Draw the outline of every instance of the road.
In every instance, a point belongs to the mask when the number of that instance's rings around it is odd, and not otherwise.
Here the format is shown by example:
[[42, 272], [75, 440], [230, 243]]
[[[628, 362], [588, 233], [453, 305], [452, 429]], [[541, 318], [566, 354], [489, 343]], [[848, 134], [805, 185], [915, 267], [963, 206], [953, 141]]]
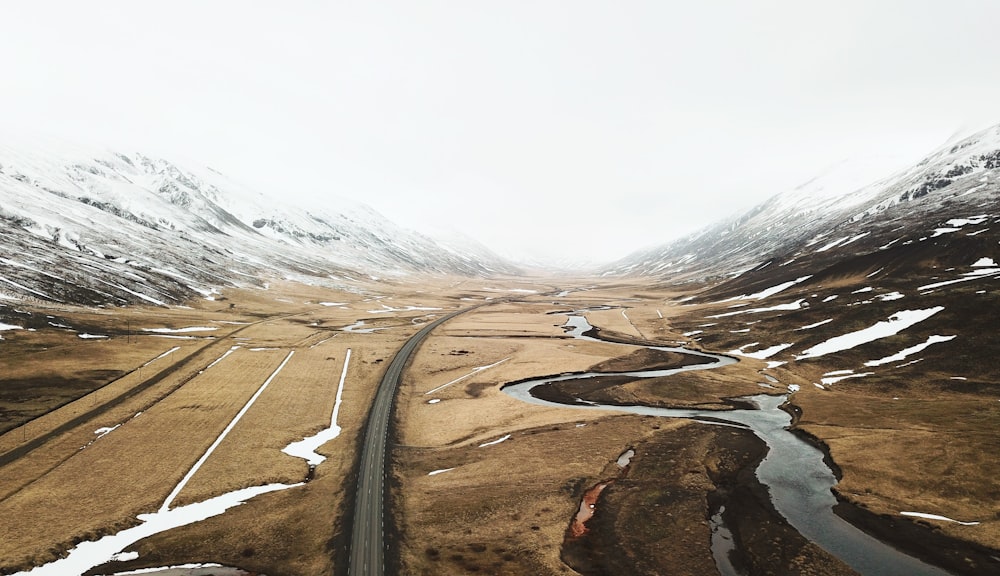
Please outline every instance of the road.
[[348, 575], [353, 576], [383, 576], [385, 568], [384, 560], [386, 548], [383, 529], [387, 513], [384, 504], [385, 488], [386, 449], [389, 420], [396, 391], [404, 369], [410, 357], [428, 334], [439, 325], [456, 316], [478, 307], [474, 306], [448, 314], [427, 325], [405, 343], [396, 354], [388, 366], [379, 386], [370, 413], [361, 457], [350, 545]]

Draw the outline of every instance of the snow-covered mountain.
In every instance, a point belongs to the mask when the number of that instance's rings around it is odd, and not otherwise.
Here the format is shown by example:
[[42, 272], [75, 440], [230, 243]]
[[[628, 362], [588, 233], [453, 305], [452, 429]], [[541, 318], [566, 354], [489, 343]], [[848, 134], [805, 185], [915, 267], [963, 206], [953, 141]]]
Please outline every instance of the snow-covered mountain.
[[964, 227], [959, 222], [988, 222], [991, 216], [1000, 216], [1000, 126], [995, 126], [945, 146], [911, 167], [862, 185], [862, 177], [871, 171], [848, 164], [788, 192], [779, 194], [741, 215], [724, 221], [685, 238], [628, 256], [604, 269], [606, 275], [636, 275], [668, 278], [674, 282], [729, 279], [741, 276], [748, 282], [752, 273], [771, 266], [766, 275], [783, 274], [794, 278], [796, 268], [816, 269], [844, 257], [886, 250], [941, 236], [947, 229]]
[[126, 153], [19, 135], [14, 142], [0, 144], [0, 296], [93, 304], [176, 303], [198, 292], [208, 295], [221, 286], [259, 284], [276, 277], [336, 280], [353, 276], [386, 277], [419, 274], [453, 274], [482, 276], [516, 271], [510, 264], [479, 245], [467, 252], [456, 246], [444, 247], [425, 236], [393, 224], [367, 206], [346, 200], [324, 201], [324, 207], [299, 206], [255, 192], [212, 169], [186, 165], [137, 153]]
[[[998, 372], [995, 363], [977, 361], [1000, 355], [1000, 341], [994, 337], [1000, 290], [1000, 134], [999, 125], [944, 146], [914, 165], [866, 186], [835, 189], [821, 179], [772, 198], [743, 215], [666, 246], [633, 255], [605, 270], [606, 275], [635, 275], [674, 287], [684, 296], [671, 318], [672, 327], [707, 348], [764, 360], [774, 366], [793, 364], [805, 374], [822, 372], [824, 379], [813, 383], [824, 390], [843, 376], [854, 379], [850, 385], [891, 393], [905, 386], [927, 386], [936, 391], [956, 389], [975, 394], [997, 394]], [[917, 358], [895, 363], [895, 359], [918, 354]]]

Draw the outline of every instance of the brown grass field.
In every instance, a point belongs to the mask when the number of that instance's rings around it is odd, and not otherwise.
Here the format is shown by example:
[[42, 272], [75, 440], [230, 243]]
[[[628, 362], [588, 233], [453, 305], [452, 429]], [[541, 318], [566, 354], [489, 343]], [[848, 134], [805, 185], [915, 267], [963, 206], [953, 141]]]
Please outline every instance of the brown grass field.
[[[693, 308], [672, 304], [677, 294], [651, 286], [599, 286], [558, 297], [552, 295], [571, 281], [439, 279], [372, 283], [347, 292], [275, 280], [267, 290], [231, 290], [223, 301], [195, 301], [189, 309], [40, 307], [32, 311], [83, 332], [110, 336], [86, 341], [65, 327], [7, 333], [0, 345], [0, 415], [0, 527], [0, 574], [52, 561], [77, 543], [136, 524], [136, 514], [153, 512], [263, 383], [292, 351], [294, 355], [179, 494], [172, 507], [200, 501], [240, 488], [278, 482], [307, 484], [257, 497], [221, 515], [147, 538], [129, 547], [140, 555], [105, 572], [191, 562], [216, 562], [274, 576], [341, 572], [357, 448], [375, 387], [394, 352], [426, 322], [446, 312], [484, 302], [493, 303], [449, 321], [427, 338], [408, 368], [397, 399], [392, 495], [398, 569], [403, 574], [574, 574], [564, 558], [564, 535], [586, 489], [616, 477], [594, 521], [597, 554], [584, 561], [650, 575], [669, 562], [670, 573], [702, 574], [715, 568], [710, 552], [709, 501], [721, 494], [737, 494], [747, 521], [745, 541], [753, 559], [795, 575], [822, 563], [828, 575], [851, 571], [796, 535], [769, 507], [756, 504], [751, 471], [761, 452], [752, 435], [714, 431], [694, 422], [525, 404], [501, 392], [504, 384], [533, 377], [613, 366], [644, 367], [633, 347], [569, 339], [561, 327], [568, 311], [608, 305], [616, 308], [586, 311], [587, 318], [608, 339], [702, 346], [676, 325], [689, 325]], [[823, 441], [843, 475], [837, 493], [861, 509], [895, 519], [903, 509], [982, 521], [976, 526], [906, 520], [935, 532], [1000, 549], [1000, 465], [989, 448], [997, 443], [1000, 403], [985, 404], [981, 396], [920, 389], [900, 401], [862, 388], [818, 389], [811, 385], [824, 369], [804, 362], [766, 370], [765, 362], [746, 358], [725, 368], [625, 384], [607, 392], [618, 401], [726, 409], [724, 399], [763, 392], [764, 375], [803, 387], [791, 399], [802, 410], [797, 426]], [[352, 350], [338, 420], [342, 434], [319, 449], [327, 458], [310, 477], [306, 462], [280, 452], [283, 446], [328, 427], [347, 350]], [[142, 328], [216, 327], [170, 339]], [[638, 452], [627, 473], [616, 469], [615, 459], [630, 447]], [[352, 334], [339, 329], [362, 320], [377, 332]], [[99, 439], [94, 430], [121, 425]], [[767, 556], [777, 545], [785, 556]], [[441, 310], [405, 310], [409, 305]]]

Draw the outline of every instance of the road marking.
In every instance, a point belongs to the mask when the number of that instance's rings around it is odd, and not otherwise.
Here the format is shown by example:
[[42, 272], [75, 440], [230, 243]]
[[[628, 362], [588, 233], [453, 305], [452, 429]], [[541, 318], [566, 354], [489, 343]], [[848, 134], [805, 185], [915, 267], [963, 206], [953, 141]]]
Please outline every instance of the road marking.
[[168, 511], [171, 503], [197, 471], [220, 444], [228, 434], [259, 397], [271, 382], [290, 360], [295, 350], [291, 351], [277, 368], [258, 389], [207, 450], [188, 472], [168, 496], [160, 508], [159, 512], [164, 512]]

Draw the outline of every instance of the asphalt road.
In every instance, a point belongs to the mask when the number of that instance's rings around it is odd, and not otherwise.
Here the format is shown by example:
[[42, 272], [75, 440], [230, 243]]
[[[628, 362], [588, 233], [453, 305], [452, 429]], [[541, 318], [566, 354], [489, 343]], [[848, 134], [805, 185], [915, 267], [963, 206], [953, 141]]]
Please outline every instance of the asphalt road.
[[383, 576], [385, 569], [385, 554], [386, 546], [383, 529], [387, 513], [384, 503], [387, 435], [389, 427], [389, 420], [397, 387], [409, 358], [428, 334], [439, 325], [454, 317], [477, 307], [470, 307], [444, 316], [427, 325], [405, 343], [396, 354], [388, 366], [377, 391], [370, 413], [361, 458], [350, 546], [348, 574], [352, 576]]

